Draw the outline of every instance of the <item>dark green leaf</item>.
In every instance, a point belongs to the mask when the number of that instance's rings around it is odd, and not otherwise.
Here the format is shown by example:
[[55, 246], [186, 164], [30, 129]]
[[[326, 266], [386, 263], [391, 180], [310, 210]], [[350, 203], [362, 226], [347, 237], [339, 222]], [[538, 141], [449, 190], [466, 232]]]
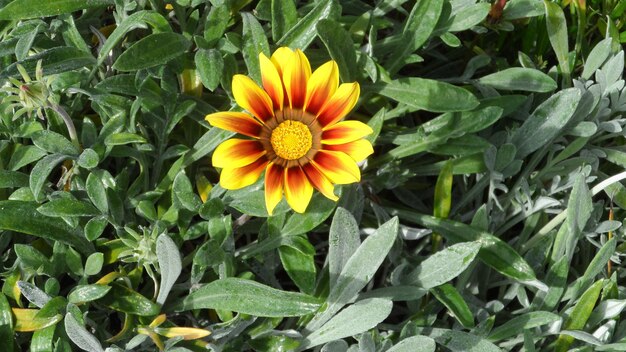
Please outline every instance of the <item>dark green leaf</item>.
[[84, 9], [96, 8], [109, 6], [114, 4], [114, 0], [47, 0], [43, 2], [39, 0], [16, 0], [0, 9], [0, 20], [20, 20], [33, 18], [54, 16], [59, 14], [68, 13]]
[[334, 0], [323, 0], [318, 2], [314, 8], [305, 16], [296, 23], [277, 43], [279, 45], [294, 48], [306, 49], [316, 36], [316, 26], [319, 21], [326, 18], [333, 19], [340, 14], [340, 5]]
[[[168, 32], [151, 34], [145, 37], [136, 42], [120, 55], [112, 67], [120, 71], [133, 71], [141, 69], [148, 68], [164, 64], [181, 55], [187, 51], [191, 44], [189, 40], [180, 34]], [[167, 42], [167, 46], [162, 44]]]
[[467, 90], [447, 83], [423, 78], [412, 77], [398, 79], [386, 84], [379, 85], [377, 88], [380, 94], [404, 104], [413, 109], [418, 110], [425, 110], [435, 112], [467, 111], [472, 109], [479, 105], [479, 102], [473, 94]]
[[351, 36], [345, 29], [335, 21], [331, 20], [323, 19], [316, 26], [317, 31], [320, 38], [326, 47], [332, 59], [337, 62], [341, 79], [344, 82], [352, 82], [358, 77], [357, 68], [357, 58]]
[[55, 199], [40, 206], [37, 211], [44, 215], [51, 217], [60, 217], [67, 216], [71, 217], [94, 216], [101, 214], [95, 207], [88, 203], [69, 198], [61, 198], [59, 199]]

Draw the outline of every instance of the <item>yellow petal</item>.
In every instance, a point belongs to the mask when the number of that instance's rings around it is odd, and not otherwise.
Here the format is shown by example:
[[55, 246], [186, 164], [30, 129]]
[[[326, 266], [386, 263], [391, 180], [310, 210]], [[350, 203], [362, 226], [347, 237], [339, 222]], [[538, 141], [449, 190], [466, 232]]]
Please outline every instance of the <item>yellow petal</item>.
[[232, 85], [232, 92], [237, 104], [262, 121], [266, 121], [273, 116], [273, 110], [272, 101], [266, 92], [259, 87], [253, 80], [246, 76], [238, 74], [238, 75], [233, 76]]
[[343, 144], [331, 145], [325, 145], [323, 150], [328, 150], [344, 152], [351, 157], [357, 162], [359, 162], [366, 159], [369, 155], [373, 154], [373, 148], [371, 144], [368, 140], [362, 139], [361, 139]]
[[317, 117], [318, 122], [324, 127], [334, 124], [346, 116], [355, 106], [360, 93], [360, 85], [356, 82], [351, 83], [345, 83], [340, 85], [333, 96], [332, 96], [320, 110]]
[[246, 140], [233, 138], [222, 143], [216, 148], [213, 154], [212, 161], [214, 167], [223, 168], [238, 168], [250, 164], [258, 159], [266, 153], [266, 152], [261, 143], [256, 140]]
[[273, 211], [278, 204], [282, 198], [283, 193], [284, 175], [284, 170], [282, 166], [272, 163], [270, 163], [267, 168], [265, 176], [265, 202], [267, 211], [270, 216], [273, 214]]
[[216, 127], [248, 136], [258, 138], [263, 126], [259, 121], [246, 113], [240, 112], [233, 112], [229, 111], [227, 112], [218, 112], [207, 115], [205, 118], [212, 126]]
[[322, 135], [322, 144], [342, 144], [354, 141], [362, 138], [374, 132], [373, 131], [370, 126], [359, 121], [352, 120], [348, 121], [342, 121], [324, 128]]
[[250, 185], [256, 182], [267, 165], [269, 161], [264, 157], [263, 157], [249, 165], [238, 168], [226, 168], [222, 170], [220, 177], [220, 184], [223, 188], [231, 190], [239, 189]]
[[171, 327], [167, 328], [156, 328], [155, 331], [159, 334], [166, 337], [171, 338], [182, 336], [184, 340], [190, 340], [202, 338], [207, 336], [211, 334], [211, 332], [207, 330], [198, 328], [182, 327]]
[[284, 99], [284, 89], [281, 77], [271, 60], [266, 57], [263, 53], [259, 53], [259, 57], [263, 86], [265, 90], [270, 97], [273, 103], [273, 107], [277, 110], [282, 110]]
[[314, 115], [316, 115], [324, 104], [332, 97], [337, 89], [339, 82], [339, 73], [337, 64], [333, 61], [329, 61], [315, 70], [309, 79], [307, 85], [307, 92], [306, 97], [305, 110]]
[[311, 74], [311, 70], [309, 62], [303, 52], [297, 49], [292, 57], [292, 60], [288, 62], [284, 68], [283, 75], [283, 80], [289, 101], [290, 107], [295, 109], [299, 109], [303, 107], [306, 100], [307, 82]]
[[282, 77], [285, 68], [288, 62], [292, 60], [294, 53], [290, 48], [286, 47], [280, 47], [275, 51], [271, 57], [271, 60], [280, 76]]
[[285, 179], [285, 195], [288, 203], [293, 210], [299, 213], [304, 213], [312, 197], [313, 189], [306, 176], [300, 167], [296, 166], [291, 168], [285, 169], [284, 175]]
[[348, 184], [360, 181], [360, 171], [354, 160], [343, 152], [320, 150], [315, 156], [311, 163], [335, 184]]

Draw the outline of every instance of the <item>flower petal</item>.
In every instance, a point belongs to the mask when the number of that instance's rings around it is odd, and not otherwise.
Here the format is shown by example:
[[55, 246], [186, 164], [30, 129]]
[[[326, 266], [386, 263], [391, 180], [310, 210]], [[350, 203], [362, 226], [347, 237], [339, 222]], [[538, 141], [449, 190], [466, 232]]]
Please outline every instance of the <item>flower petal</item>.
[[274, 209], [282, 198], [283, 193], [284, 175], [284, 170], [282, 166], [275, 164], [272, 161], [268, 166], [265, 175], [265, 202], [267, 211], [270, 216], [272, 215]]
[[284, 90], [282, 80], [276, 68], [270, 59], [266, 57], [262, 52], [259, 56], [260, 65], [262, 77], [262, 81], [264, 89], [270, 97], [273, 103], [274, 109], [283, 110]]
[[233, 138], [221, 143], [215, 150], [213, 154], [212, 161], [214, 167], [223, 168], [239, 168], [250, 164], [258, 159], [266, 153], [266, 152], [261, 143], [256, 140], [246, 140]]
[[322, 143], [332, 145], [348, 143], [362, 138], [374, 132], [369, 126], [359, 121], [353, 120], [349, 121], [342, 121], [333, 125], [331, 125], [325, 128], [322, 133]]
[[360, 93], [360, 85], [356, 82], [348, 83], [341, 84], [333, 95], [320, 110], [317, 116], [317, 120], [321, 125], [323, 127], [333, 124], [345, 117], [355, 106]]
[[293, 210], [299, 213], [304, 213], [312, 197], [313, 189], [305, 174], [299, 166], [289, 168], [284, 170], [285, 185], [285, 192], [286, 200]]
[[311, 74], [311, 70], [309, 62], [307, 58], [301, 50], [297, 49], [291, 59], [284, 68], [283, 75], [283, 80], [291, 108], [298, 109], [303, 107], [306, 100], [307, 82]]
[[333, 95], [337, 89], [339, 82], [339, 74], [338, 67], [335, 61], [329, 61], [314, 71], [307, 83], [307, 93], [306, 97], [305, 110], [314, 115], [316, 115], [322, 107]]
[[238, 75], [233, 76], [232, 85], [232, 93], [238, 105], [251, 113], [262, 121], [265, 121], [273, 116], [273, 108], [272, 101], [266, 92], [261, 89], [253, 80], [246, 76], [238, 74]]
[[286, 47], [280, 47], [272, 54], [271, 59], [272, 62], [276, 68], [278, 73], [282, 77], [285, 68], [288, 62], [292, 61], [294, 53], [290, 48]]
[[354, 161], [359, 162], [366, 159], [369, 155], [373, 154], [373, 148], [371, 144], [368, 140], [360, 139], [355, 141], [346, 143], [345, 144], [329, 145], [324, 146], [324, 150], [338, 151], [343, 152], [349, 155]]
[[205, 118], [212, 126], [238, 133], [248, 136], [258, 138], [263, 125], [254, 118], [246, 113], [240, 112], [217, 112], [207, 115]]
[[267, 165], [268, 161], [265, 157], [261, 157], [256, 161], [251, 164], [238, 168], [224, 168], [221, 173], [220, 178], [220, 184], [223, 188], [231, 190], [239, 189], [250, 185], [256, 182]]
[[312, 185], [325, 196], [331, 200], [336, 201], [339, 199], [334, 193], [334, 188], [333, 184], [329, 181], [327, 177], [322, 174], [322, 172], [315, 168], [314, 164], [308, 163], [302, 167]]
[[342, 152], [334, 151], [320, 150], [317, 153], [311, 163], [327, 177], [333, 184], [348, 184], [360, 181], [360, 171], [354, 160], [346, 154]]

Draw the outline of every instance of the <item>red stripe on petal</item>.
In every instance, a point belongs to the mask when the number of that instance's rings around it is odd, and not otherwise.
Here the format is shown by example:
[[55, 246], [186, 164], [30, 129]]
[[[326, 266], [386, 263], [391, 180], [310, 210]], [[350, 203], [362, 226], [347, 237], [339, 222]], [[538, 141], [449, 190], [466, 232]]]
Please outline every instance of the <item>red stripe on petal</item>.
[[248, 114], [241, 112], [217, 112], [206, 116], [205, 118], [212, 126], [226, 130], [242, 134], [248, 136], [258, 138], [262, 128], [262, 124], [257, 120]]
[[374, 132], [369, 126], [359, 121], [351, 120], [349, 121], [343, 121], [327, 127], [323, 130], [322, 137], [322, 144], [342, 144], [354, 141], [362, 138]]
[[336, 151], [320, 150], [315, 156], [311, 163], [326, 176], [329, 180], [335, 184], [348, 184], [358, 182], [360, 181], [360, 171], [354, 160], [345, 153]]
[[272, 215], [273, 211], [278, 204], [282, 198], [283, 193], [284, 175], [284, 169], [282, 166], [272, 163], [270, 163], [267, 168], [265, 176], [265, 202], [267, 211], [270, 216]]
[[371, 143], [367, 140], [362, 139], [343, 144], [331, 145], [325, 145], [324, 150], [338, 151], [346, 153], [348, 155], [357, 162], [359, 162], [366, 159], [369, 155], [373, 154], [373, 149]]
[[328, 198], [334, 201], [338, 201], [338, 197], [334, 193], [334, 186], [327, 177], [322, 174], [322, 172], [315, 168], [313, 164], [309, 163], [302, 167], [312, 185], [321, 193]]
[[248, 186], [256, 182], [267, 165], [268, 161], [266, 157], [262, 157], [253, 163], [240, 168], [224, 168], [221, 173], [220, 178], [220, 184], [223, 188], [231, 190], [238, 189]]
[[237, 104], [262, 121], [266, 121], [273, 116], [273, 105], [272, 101], [266, 92], [259, 87], [253, 80], [246, 76], [242, 75], [234, 75], [232, 82], [232, 92]]
[[273, 107], [277, 110], [282, 110], [284, 98], [284, 89], [281, 77], [274, 64], [262, 52], [259, 57], [263, 86], [265, 90], [270, 97], [273, 103]]
[[318, 113], [322, 107], [334, 94], [337, 89], [339, 82], [339, 73], [337, 64], [333, 61], [329, 61], [315, 70], [309, 79], [307, 85], [307, 95], [306, 99], [305, 110], [314, 115]]
[[283, 76], [283, 80], [289, 101], [290, 107], [294, 109], [299, 109], [303, 107], [306, 100], [307, 82], [311, 74], [311, 70], [309, 62], [303, 52], [298, 49], [293, 56], [292, 60], [284, 67]]
[[317, 116], [318, 121], [322, 127], [331, 125], [339, 121], [347, 115], [355, 106], [360, 93], [360, 88], [358, 82], [346, 83], [340, 85], [334, 94], [320, 110]]
[[256, 140], [231, 139], [220, 144], [215, 150], [213, 154], [212, 161], [214, 167], [225, 168], [238, 168], [250, 164], [258, 159], [266, 153], [266, 152], [262, 144]]
[[299, 213], [304, 213], [312, 197], [313, 189], [305, 174], [299, 166], [289, 168], [284, 170], [285, 180], [285, 192], [286, 200], [293, 210]]

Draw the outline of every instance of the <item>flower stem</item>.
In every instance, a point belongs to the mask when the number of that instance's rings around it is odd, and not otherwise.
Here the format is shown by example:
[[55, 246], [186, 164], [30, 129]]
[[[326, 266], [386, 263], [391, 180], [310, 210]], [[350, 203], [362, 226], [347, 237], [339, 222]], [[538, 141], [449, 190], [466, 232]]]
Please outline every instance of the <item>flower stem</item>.
[[79, 142], [75, 126], [71, 118], [64, 108], [57, 104], [50, 103], [48, 106], [49, 107], [56, 112], [61, 116], [65, 124], [69, 134], [71, 141], [81, 150], [80, 142]]

